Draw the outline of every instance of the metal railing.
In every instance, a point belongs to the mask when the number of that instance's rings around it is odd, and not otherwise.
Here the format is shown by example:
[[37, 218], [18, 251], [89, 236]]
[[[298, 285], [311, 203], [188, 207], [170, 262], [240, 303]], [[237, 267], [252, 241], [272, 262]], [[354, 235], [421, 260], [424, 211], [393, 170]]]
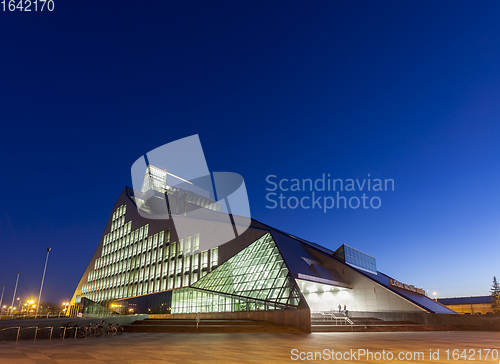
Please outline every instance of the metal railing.
[[[20, 340], [24, 339], [32, 333], [23, 335], [23, 331], [34, 330], [33, 341], [43, 338], [48, 338], [50, 341], [54, 336], [54, 334], [59, 335], [57, 337], [63, 340], [66, 338], [71, 338], [76, 339], [77, 337], [82, 338], [86, 338], [89, 334], [91, 326], [60, 326], [62, 327], [45, 326], [41, 327], [37, 326], [22, 327], [18, 326], [9, 327], [0, 329], [0, 341], [3, 341], [15, 338], [16, 343]], [[59, 329], [61, 330], [55, 333], [55, 329]], [[68, 330], [70, 330], [70, 334], [68, 337]], [[11, 329], [11, 334], [7, 331]], [[7, 332], [7, 335], [3, 334]]]
[[48, 338], [51, 339], [53, 335], [53, 333], [54, 327], [43, 327], [33, 326], [25, 327], [21, 327], [17, 326], [19, 327], [9, 327], [1, 329], [0, 330], [0, 341], [5, 341], [4, 337], [3, 332], [8, 330], [12, 330], [13, 332], [9, 335], [5, 336], [7, 340], [15, 335], [15, 340], [17, 344], [18, 340], [23, 339], [22, 334], [22, 330], [27, 330], [34, 329], [34, 341], [38, 340], [37, 339], [38, 333], [43, 330], [50, 330], [49, 332]]
[[332, 322], [335, 325], [352, 325], [354, 324], [352, 320], [343, 313], [338, 313], [330, 311], [331, 312], [319, 311], [314, 311], [316, 312], [311, 312], [311, 317], [313, 320], [320, 321]]
[[28, 319], [34, 319], [55, 318], [64, 318], [66, 317], [64, 313], [55, 313], [51, 314], [47, 314], [35, 316], [34, 314], [17, 314], [0, 316], [0, 320], [7, 320]]

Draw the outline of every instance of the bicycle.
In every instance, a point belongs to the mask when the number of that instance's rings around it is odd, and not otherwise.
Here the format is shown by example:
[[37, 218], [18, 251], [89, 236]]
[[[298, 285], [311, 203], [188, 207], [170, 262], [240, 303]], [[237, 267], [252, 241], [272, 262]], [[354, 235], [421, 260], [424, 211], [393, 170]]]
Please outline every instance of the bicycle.
[[84, 338], [89, 335], [90, 324], [89, 324], [84, 327], [78, 327], [77, 325], [76, 332], [76, 337], [80, 338]]
[[119, 324], [113, 322], [113, 324], [116, 329], [116, 334], [119, 335], [123, 334], [125, 331], [125, 329]]
[[104, 326], [104, 320], [101, 321], [101, 322], [96, 325], [93, 329], [94, 330], [91, 330], [94, 336], [94, 337], [98, 337], [102, 335], [105, 331]]
[[113, 324], [109, 323], [107, 328], [106, 329], [106, 334], [111, 335], [109, 336], [114, 336], [118, 331], [116, 327]]
[[92, 327], [92, 323], [88, 323], [85, 327], [78, 327], [76, 336], [79, 338], [85, 338], [88, 336], [95, 336], [93, 337], [99, 336], [103, 333], [98, 329], [99, 325], [93, 326]]
[[124, 333], [124, 327], [118, 324], [114, 324], [117, 326], [115, 326], [117, 330], [117, 334], [120, 335]]

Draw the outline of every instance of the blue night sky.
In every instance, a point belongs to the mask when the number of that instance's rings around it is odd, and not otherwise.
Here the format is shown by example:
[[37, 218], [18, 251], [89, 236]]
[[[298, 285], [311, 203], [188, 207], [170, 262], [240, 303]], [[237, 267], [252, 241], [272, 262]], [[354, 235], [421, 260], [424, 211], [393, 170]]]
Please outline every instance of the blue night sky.
[[[17, 272], [21, 272], [17, 297], [37, 296], [47, 248], [52, 246], [42, 300], [57, 303], [69, 300], [99, 241], [114, 202], [126, 184], [131, 186], [130, 167], [137, 158], [160, 145], [198, 133], [211, 171], [232, 171], [244, 176], [254, 219], [333, 249], [345, 243], [377, 258], [377, 269], [399, 280], [437, 293], [438, 297], [488, 295], [493, 275], [499, 276], [500, 200], [500, 43], [499, 2], [419, 1], [349, 2], [345, 1], [283, 2], [57, 1], [53, 12], [0, 12], [0, 119], [1, 123], [0, 286], [6, 284], [4, 302], [11, 301]], [[394, 191], [366, 191], [368, 197], [378, 196], [382, 202], [380, 209], [268, 209], [266, 177], [319, 179], [324, 173], [340, 179], [394, 179]], [[286, 196], [309, 197], [311, 192], [287, 192]], [[363, 194], [344, 191], [346, 198]]]

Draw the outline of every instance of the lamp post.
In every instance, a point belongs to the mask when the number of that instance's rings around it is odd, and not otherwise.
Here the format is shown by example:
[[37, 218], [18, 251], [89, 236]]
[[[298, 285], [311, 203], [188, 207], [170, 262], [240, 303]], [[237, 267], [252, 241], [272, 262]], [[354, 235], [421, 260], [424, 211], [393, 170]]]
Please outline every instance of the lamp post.
[[10, 306], [11, 312], [11, 317], [13, 317], [13, 310], [15, 298], [18, 284], [19, 276], [20, 272], [17, 272], [17, 276], [15, 288], [13, 297], [11, 307]]
[[[2, 294], [1, 293], [0, 304], [0, 309], [2, 304], [3, 298], [5, 287], [5, 285], [3, 285]], [[1, 313], [1, 308], [0, 311]]]
[[32, 309], [33, 309], [34, 312], [35, 310], [36, 305], [34, 303], [35, 301], [33, 300], [31, 300], [27, 302], [28, 304], [28, 316]]
[[[68, 302], [64, 302], [63, 305], [64, 309], [63, 307], [63, 314], [66, 314], [67, 307], [69, 304]], [[60, 314], [59, 315], [60, 317]]]
[[42, 279], [41, 286], [39, 294], [38, 302], [37, 303], [37, 307], [35, 315], [35, 320], [37, 317], [40, 305], [41, 296], [43, 287], [44, 279], [45, 276], [48, 259], [51, 248], [47, 248], [47, 252], [45, 265], [43, 274]]
[[437, 302], [437, 298], [436, 294], [438, 293], [434, 292], [433, 293], [434, 297], [436, 302]]

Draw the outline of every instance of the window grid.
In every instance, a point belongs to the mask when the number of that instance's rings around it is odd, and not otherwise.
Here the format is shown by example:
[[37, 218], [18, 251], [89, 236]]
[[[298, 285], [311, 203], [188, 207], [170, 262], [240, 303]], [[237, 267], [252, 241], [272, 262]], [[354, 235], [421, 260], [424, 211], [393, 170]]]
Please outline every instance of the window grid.
[[[149, 236], [149, 223], [132, 231], [132, 221], [125, 221], [126, 205], [123, 205], [113, 212], [110, 232], [103, 236], [103, 247], [101, 256], [95, 260], [94, 270], [89, 273], [88, 281], [82, 287], [82, 294], [92, 300], [100, 302], [112, 299], [132, 296], [186, 286], [198, 280], [200, 255], [199, 250], [199, 234], [184, 239], [179, 242], [170, 242], [170, 230], [166, 230]], [[217, 254], [211, 254], [211, 265], [215, 267], [218, 259]], [[178, 270], [180, 276], [172, 276]], [[193, 257], [189, 256], [189, 252], [194, 253]], [[204, 254], [208, 257], [208, 252], [205, 250]]]

